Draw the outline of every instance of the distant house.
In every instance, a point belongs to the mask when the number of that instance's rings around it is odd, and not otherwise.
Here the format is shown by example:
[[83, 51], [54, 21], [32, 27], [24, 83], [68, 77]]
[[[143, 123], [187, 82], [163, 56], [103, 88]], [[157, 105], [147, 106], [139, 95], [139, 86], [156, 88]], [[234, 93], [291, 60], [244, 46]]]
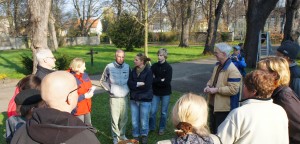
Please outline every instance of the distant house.
[[160, 14], [162, 15], [157, 14], [153, 16], [151, 22], [149, 24], [149, 32], [167, 32], [171, 31], [171, 25], [167, 15], [165, 14]]

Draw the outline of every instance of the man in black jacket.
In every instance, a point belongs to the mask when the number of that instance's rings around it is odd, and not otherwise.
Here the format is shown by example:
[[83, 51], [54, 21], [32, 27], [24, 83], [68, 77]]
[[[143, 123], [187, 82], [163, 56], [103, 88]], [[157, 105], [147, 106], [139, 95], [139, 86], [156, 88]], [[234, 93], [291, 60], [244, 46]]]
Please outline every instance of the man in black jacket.
[[162, 48], [160, 49], [159, 49], [157, 53], [158, 57], [158, 62], [152, 65], [151, 69], [153, 73], [153, 83], [152, 87], [154, 96], [153, 97], [151, 106], [151, 110], [149, 123], [149, 127], [152, 131], [156, 129], [156, 115], [159, 105], [160, 101], [161, 103], [161, 114], [159, 128], [159, 132], [158, 130], [159, 135], [163, 135], [166, 127], [168, 110], [169, 103], [170, 99], [171, 89], [172, 71], [172, 67], [166, 61], [168, 53], [166, 49]]
[[41, 94], [42, 98], [49, 107], [50, 108], [39, 108], [34, 111], [31, 119], [17, 131], [12, 140], [12, 144], [18, 143], [23, 144], [29, 144], [42, 143], [47, 144], [74, 143], [82, 144], [80, 143], [98, 144], [100, 143], [95, 135], [96, 130], [93, 127], [87, 126], [78, 118], [69, 113], [76, 107], [78, 99], [77, 89], [78, 89], [74, 76], [67, 72], [63, 71], [57, 71], [47, 75], [42, 82], [41, 87]]

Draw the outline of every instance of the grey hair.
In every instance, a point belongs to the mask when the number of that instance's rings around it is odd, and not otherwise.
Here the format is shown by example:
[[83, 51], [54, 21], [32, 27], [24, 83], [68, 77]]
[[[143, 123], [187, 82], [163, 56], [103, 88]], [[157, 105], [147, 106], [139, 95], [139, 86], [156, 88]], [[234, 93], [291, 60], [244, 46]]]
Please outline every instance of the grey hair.
[[229, 53], [232, 51], [232, 47], [225, 43], [219, 43], [215, 45], [220, 51], [225, 53], [227, 57], [230, 57], [231, 54]]
[[160, 48], [157, 53], [158, 54], [160, 54], [164, 56], [165, 58], [166, 59], [167, 59], [168, 53], [167, 49], [163, 48]]
[[39, 49], [36, 54], [37, 61], [41, 61], [49, 56], [50, 55], [48, 54], [53, 52], [49, 49]]

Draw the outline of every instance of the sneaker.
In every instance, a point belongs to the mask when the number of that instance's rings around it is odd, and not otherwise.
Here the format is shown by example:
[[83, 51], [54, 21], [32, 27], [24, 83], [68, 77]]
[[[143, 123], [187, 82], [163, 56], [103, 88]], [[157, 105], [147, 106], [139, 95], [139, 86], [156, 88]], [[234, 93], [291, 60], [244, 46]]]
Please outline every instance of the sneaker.
[[164, 130], [159, 130], [159, 134], [158, 132], [159, 135], [164, 135]]
[[148, 136], [142, 136], [142, 144], [147, 144], [148, 138]]

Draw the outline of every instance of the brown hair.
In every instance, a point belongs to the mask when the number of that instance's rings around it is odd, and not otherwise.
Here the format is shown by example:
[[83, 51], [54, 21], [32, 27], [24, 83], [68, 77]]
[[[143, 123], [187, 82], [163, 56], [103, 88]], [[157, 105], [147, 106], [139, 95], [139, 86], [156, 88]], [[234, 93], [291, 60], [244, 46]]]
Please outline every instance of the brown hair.
[[269, 98], [274, 90], [277, 86], [276, 81], [274, 77], [271, 73], [260, 70], [256, 70], [249, 73], [245, 76], [244, 83], [248, 90], [253, 92], [256, 91], [256, 96], [260, 98]]
[[151, 59], [146, 56], [142, 53], [139, 53], [135, 56], [139, 57], [140, 60], [143, 61], [144, 66], [148, 61], [151, 61]]
[[20, 91], [27, 89], [35, 89], [40, 90], [41, 80], [41, 79], [36, 76], [31, 74], [32, 75], [29, 75], [23, 78], [18, 82], [16, 86], [18, 87]]

